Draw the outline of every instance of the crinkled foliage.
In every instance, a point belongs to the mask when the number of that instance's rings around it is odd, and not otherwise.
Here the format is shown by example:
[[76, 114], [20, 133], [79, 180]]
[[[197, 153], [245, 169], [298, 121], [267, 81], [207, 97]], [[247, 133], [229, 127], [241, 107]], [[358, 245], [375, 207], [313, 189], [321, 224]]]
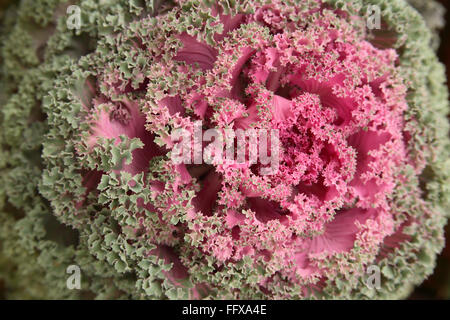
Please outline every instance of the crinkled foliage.
[[[0, 276], [5, 279], [8, 297], [52, 298], [241, 299], [403, 298], [430, 274], [443, 244], [443, 233], [450, 196], [450, 177], [448, 107], [444, 71], [433, 50], [434, 37], [418, 12], [402, 0], [202, 1], [96, 1], [26, 0], [6, 12], [2, 33], [2, 79], [0, 148]], [[203, 129], [278, 129], [281, 148], [279, 171], [265, 176], [262, 163], [175, 164], [171, 159], [175, 147], [170, 135], [175, 129], [195, 130], [195, 121], [202, 121]], [[66, 289], [66, 268], [74, 263], [82, 269], [82, 291]], [[81, 8], [82, 22], [79, 30], [68, 30], [66, 8], [75, 2]], [[370, 4], [381, 7], [381, 30], [371, 30], [365, 25]], [[367, 286], [367, 269], [374, 264], [381, 269], [381, 289]]]

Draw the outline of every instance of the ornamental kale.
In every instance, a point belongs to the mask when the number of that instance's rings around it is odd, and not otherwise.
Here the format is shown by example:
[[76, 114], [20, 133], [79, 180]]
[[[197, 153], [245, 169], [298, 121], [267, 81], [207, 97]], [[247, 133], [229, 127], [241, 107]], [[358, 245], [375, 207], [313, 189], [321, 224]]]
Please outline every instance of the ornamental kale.
[[[433, 271], [436, 256], [444, 246], [443, 229], [450, 203], [450, 149], [447, 94], [444, 71], [435, 54], [437, 22], [428, 27], [422, 16], [404, 0], [315, 0], [159, 1], [29, 0], [10, 6], [4, 13], [1, 50], [2, 74], [0, 149], [0, 277], [4, 278], [8, 297], [33, 298], [162, 299], [332, 299], [404, 298]], [[82, 269], [81, 290], [68, 290], [66, 268], [74, 264]], [[375, 285], [367, 279], [374, 267], [380, 273]], [[368, 22], [379, 10], [379, 27], [368, 26]], [[419, 9], [421, 1], [411, 1]]]

